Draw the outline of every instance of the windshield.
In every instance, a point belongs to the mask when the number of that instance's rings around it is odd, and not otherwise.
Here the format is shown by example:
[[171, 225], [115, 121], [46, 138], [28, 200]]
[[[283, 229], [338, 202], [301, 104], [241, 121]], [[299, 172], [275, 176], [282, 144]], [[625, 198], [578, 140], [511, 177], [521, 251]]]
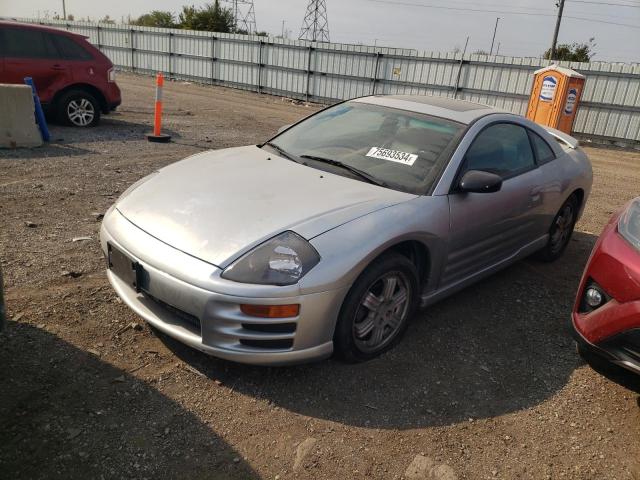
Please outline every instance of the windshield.
[[[463, 125], [444, 119], [392, 108], [352, 101], [329, 108], [296, 125], [269, 142], [282, 153], [297, 157], [310, 167], [327, 169], [334, 173], [355, 177], [352, 171], [357, 170], [386, 186], [411, 193], [424, 194], [436, 179], [463, 130]], [[341, 168], [334, 162], [339, 162], [352, 169]], [[331, 164], [323, 160], [333, 160]]]

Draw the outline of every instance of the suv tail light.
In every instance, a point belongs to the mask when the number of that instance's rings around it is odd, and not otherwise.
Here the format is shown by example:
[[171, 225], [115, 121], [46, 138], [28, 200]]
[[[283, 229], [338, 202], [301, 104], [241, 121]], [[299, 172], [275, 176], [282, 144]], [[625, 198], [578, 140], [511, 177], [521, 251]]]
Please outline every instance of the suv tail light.
[[108, 73], [108, 81], [112, 83], [116, 82], [115, 81], [116, 73], [115, 67], [114, 69], [113, 67], [109, 69], [107, 73]]

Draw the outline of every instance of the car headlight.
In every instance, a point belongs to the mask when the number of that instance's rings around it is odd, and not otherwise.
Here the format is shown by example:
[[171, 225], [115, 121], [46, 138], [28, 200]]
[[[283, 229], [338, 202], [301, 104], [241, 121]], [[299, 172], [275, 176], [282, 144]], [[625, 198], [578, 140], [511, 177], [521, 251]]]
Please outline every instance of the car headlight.
[[634, 200], [626, 211], [621, 216], [618, 222], [618, 231], [622, 237], [640, 252], [640, 198]]
[[285, 231], [258, 246], [237, 260], [224, 270], [221, 276], [226, 279], [243, 283], [285, 286], [295, 284], [320, 261], [320, 256], [310, 243], [297, 234], [291, 231]]

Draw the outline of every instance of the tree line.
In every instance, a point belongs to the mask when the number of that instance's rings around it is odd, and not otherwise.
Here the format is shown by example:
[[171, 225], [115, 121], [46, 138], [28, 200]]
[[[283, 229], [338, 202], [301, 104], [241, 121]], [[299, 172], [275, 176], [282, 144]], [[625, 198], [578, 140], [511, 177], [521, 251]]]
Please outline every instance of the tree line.
[[[189, 5], [182, 6], [182, 10], [177, 17], [169, 11], [154, 10], [128, 22], [134, 25], [151, 27], [172, 28], [176, 28], [227, 33], [247, 34], [247, 31], [237, 27], [233, 12], [230, 8], [222, 7], [218, 1], [213, 2], [200, 7]], [[267, 32], [257, 32], [257, 35], [267, 36]]]

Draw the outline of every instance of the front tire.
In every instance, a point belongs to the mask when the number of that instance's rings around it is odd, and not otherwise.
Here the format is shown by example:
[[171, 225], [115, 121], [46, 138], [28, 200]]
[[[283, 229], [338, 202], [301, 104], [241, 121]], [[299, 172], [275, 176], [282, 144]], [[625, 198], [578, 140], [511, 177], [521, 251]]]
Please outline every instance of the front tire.
[[58, 119], [62, 124], [81, 128], [94, 127], [99, 123], [100, 117], [100, 107], [98, 102], [92, 94], [81, 90], [71, 90], [63, 95], [58, 102]]
[[549, 231], [549, 239], [546, 246], [538, 252], [537, 257], [540, 261], [551, 262], [556, 260], [562, 256], [571, 238], [577, 218], [579, 203], [575, 193], [564, 203], [555, 218]]
[[408, 325], [408, 321], [416, 308], [418, 293], [418, 276], [416, 268], [406, 257], [394, 253], [385, 255], [374, 261], [358, 278], [347, 295], [340, 312], [334, 335], [334, 346], [336, 354], [343, 359], [350, 362], [359, 362], [371, 359], [390, 349], [398, 342]]

